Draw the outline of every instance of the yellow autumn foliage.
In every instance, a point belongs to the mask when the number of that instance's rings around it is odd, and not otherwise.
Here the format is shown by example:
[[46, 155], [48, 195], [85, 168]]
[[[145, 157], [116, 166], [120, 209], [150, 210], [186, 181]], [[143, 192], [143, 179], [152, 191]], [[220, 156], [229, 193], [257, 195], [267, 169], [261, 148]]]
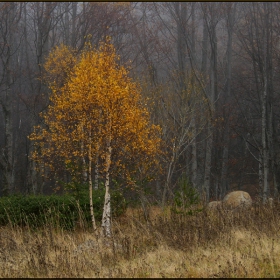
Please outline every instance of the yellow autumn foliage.
[[49, 56], [44, 65], [44, 73], [42, 78], [48, 85], [51, 89], [53, 91], [59, 90], [66, 82], [67, 77], [69, 77], [72, 70], [77, 61], [76, 51], [62, 44], [56, 47], [50, 52]]
[[141, 169], [144, 173], [157, 163], [157, 156], [160, 152], [160, 127], [150, 123], [150, 115], [141, 97], [141, 90], [140, 85], [133, 81], [129, 76], [128, 70], [124, 67], [119, 65], [119, 59], [112, 44], [107, 41], [101, 44], [99, 49], [94, 49], [89, 43], [79, 56], [72, 50], [65, 46], [56, 47], [50, 54], [44, 66], [46, 71], [45, 79], [52, 91], [50, 99], [51, 103], [46, 112], [42, 114], [44, 126], [35, 127], [30, 139], [34, 141], [36, 148], [33, 157], [35, 161], [47, 163], [51, 170], [56, 171], [60, 168], [70, 169], [81, 164], [82, 159], [89, 159], [98, 160], [101, 166], [100, 171], [104, 165], [104, 161], [107, 144], [109, 137], [113, 153], [111, 167], [113, 172], [121, 172], [129, 177], [130, 172]]

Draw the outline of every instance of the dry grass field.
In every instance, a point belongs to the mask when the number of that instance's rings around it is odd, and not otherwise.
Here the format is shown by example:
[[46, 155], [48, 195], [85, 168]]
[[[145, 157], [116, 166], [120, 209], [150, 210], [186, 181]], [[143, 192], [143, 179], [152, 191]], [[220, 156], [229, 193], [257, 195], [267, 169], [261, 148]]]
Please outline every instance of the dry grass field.
[[185, 277], [280, 277], [280, 205], [276, 205], [272, 208], [256, 206], [252, 209], [242, 213], [222, 212], [210, 212], [204, 211], [191, 216], [184, 216], [171, 213], [169, 209], [162, 210], [154, 206], [147, 209], [149, 215], [144, 215], [141, 209], [128, 209], [125, 215], [113, 221], [113, 239], [105, 241], [96, 237], [87, 229], [80, 228], [72, 232], [65, 231], [49, 227], [34, 231], [27, 228], [16, 228], [6, 227], [0, 228], [0, 277]]

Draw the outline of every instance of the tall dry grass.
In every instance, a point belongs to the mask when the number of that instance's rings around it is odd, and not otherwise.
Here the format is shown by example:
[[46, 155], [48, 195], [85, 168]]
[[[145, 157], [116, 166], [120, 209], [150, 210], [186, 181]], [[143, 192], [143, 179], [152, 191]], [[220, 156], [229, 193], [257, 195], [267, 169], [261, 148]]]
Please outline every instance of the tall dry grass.
[[156, 207], [150, 207], [144, 216], [142, 209], [128, 209], [126, 214], [113, 222], [113, 239], [105, 241], [96, 237], [89, 230], [82, 228], [69, 232], [49, 226], [36, 231], [26, 228], [18, 228], [6, 227], [0, 228], [0, 277], [280, 277], [280, 205], [276, 204], [273, 208], [257, 206], [248, 211], [240, 213], [224, 212], [210, 212], [204, 211], [192, 216], [185, 216], [172, 214], [169, 208], [163, 211]]

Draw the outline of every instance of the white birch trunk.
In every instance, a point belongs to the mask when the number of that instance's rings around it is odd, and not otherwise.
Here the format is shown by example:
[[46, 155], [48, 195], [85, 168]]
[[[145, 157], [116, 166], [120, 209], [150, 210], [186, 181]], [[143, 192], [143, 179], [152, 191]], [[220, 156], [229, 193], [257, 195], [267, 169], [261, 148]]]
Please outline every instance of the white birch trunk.
[[93, 194], [92, 177], [92, 160], [91, 137], [91, 129], [89, 132], [89, 149], [88, 154], [89, 160], [88, 167], [88, 171], [89, 189], [90, 207], [90, 211], [92, 224], [93, 230], [96, 231], [96, 224], [94, 215], [93, 204]]
[[87, 170], [86, 165], [86, 161], [84, 155], [84, 131], [83, 124], [81, 124], [81, 131], [82, 135], [81, 148], [82, 159], [83, 169], [82, 173], [83, 179], [83, 183], [86, 183], [88, 178]]
[[106, 177], [105, 178], [105, 195], [103, 213], [102, 219], [102, 223], [103, 235], [106, 237], [111, 237], [111, 210], [110, 191], [109, 187], [110, 181], [110, 175], [111, 157], [112, 153], [111, 140], [111, 125], [110, 123], [109, 129], [109, 133], [107, 141], [107, 146], [105, 168]]

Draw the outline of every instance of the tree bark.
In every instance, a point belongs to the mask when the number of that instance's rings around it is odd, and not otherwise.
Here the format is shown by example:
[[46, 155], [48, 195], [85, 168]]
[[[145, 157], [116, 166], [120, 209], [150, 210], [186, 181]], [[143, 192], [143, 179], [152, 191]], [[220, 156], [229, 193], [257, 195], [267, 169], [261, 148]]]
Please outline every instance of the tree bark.
[[176, 147], [174, 142], [173, 147], [171, 161], [169, 162], [167, 176], [164, 187], [162, 197], [162, 208], [164, 208], [166, 201], [170, 185], [170, 183], [174, 168], [174, 164], [176, 155]]
[[[197, 158], [197, 144], [196, 139], [197, 135], [196, 118], [195, 113], [196, 115], [196, 110], [193, 110], [191, 120], [190, 127], [193, 137], [195, 137], [192, 142], [191, 145], [191, 171], [192, 177], [191, 177], [193, 187], [197, 189], [197, 183], [198, 185], [197, 178], [198, 167]], [[195, 23], [195, 3], [194, 1], [191, 5], [191, 32], [190, 57], [190, 61], [192, 72], [196, 71], [197, 62], [196, 55], [195, 41], [196, 37], [195, 28], [196, 28]], [[191, 81], [192, 87], [195, 87], [195, 79], [193, 73], [191, 73]], [[195, 88], [194, 90], [193, 88], [192, 93], [193, 98], [195, 98], [196, 93], [195, 92]], [[202, 191], [200, 188], [199, 192], [202, 193]]]
[[269, 168], [268, 163], [269, 157], [268, 153], [267, 140], [267, 78], [265, 73], [264, 89], [262, 99], [262, 149], [263, 169], [263, 202], [265, 203], [267, 199], [268, 193], [268, 170]]
[[99, 164], [98, 157], [95, 164], [95, 173], [94, 188], [96, 190], [98, 190], [99, 180]]
[[13, 120], [13, 101], [15, 97], [12, 90], [12, 87], [15, 81], [15, 78], [13, 73], [17, 67], [16, 63], [16, 48], [15, 33], [17, 25], [16, 19], [16, 15], [17, 3], [11, 2], [3, 5], [7, 5], [7, 8], [3, 8], [5, 14], [3, 19], [5, 27], [7, 32], [1, 35], [6, 37], [2, 38], [6, 41], [2, 55], [3, 69], [2, 79], [4, 88], [4, 96], [0, 97], [0, 104], [2, 105], [4, 117], [4, 146], [3, 152], [1, 155], [1, 160], [0, 162], [4, 171], [4, 175], [5, 181], [3, 189], [3, 194], [10, 194], [14, 192], [15, 188], [15, 169], [14, 162], [15, 164], [14, 143]]
[[[231, 92], [232, 67], [232, 43], [233, 31], [236, 9], [236, 3], [229, 3], [229, 5], [232, 5], [229, 12], [227, 22], [228, 39], [227, 46], [227, 59], [226, 78], [226, 82], [225, 101], [227, 102], [228, 98], [230, 98]], [[229, 135], [230, 131], [229, 126], [229, 120], [227, 120], [225, 124], [224, 137], [224, 142], [222, 159], [221, 182], [221, 187], [222, 197], [224, 197], [228, 190], [228, 177], [229, 143], [230, 145], [229, 140], [230, 140]]]
[[102, 221], [103, 235], [106, 237], [111, 237], [111, 210], [110, 189], [109, 187], [110, 183], [110, 175], [111, 157], [112, 153], [111, 140], [111, 123], [110, 123], [108, 139], [107, 140], [107, 145], [105, 169], [105, 175], [106, 173], [105, 182], [105, 195], [103, 212]]
[[77, 2], [72, 2], [72, 14], [73, 12], [72, 19], [72, 26], [71, 26], [72, 28], [71, 33], [72, 31], [71, 38], [71, 45], [74, 49], [76, 46], [77, 41], [76, 38], [77, 34], [76, 27], [77, 8]]
[[260, 197], [262, 195], [263, 187], [263, 163], [262, 154], [260, 150], [259, 155], [259, 163], [258, 168], [259, 166], [258, 177], [259, 189], [259, 193]]
[[269, 43], [271, 43], [269, 39], [269, 18], [268, 3], [263, 3], [264, 7], [265, 26], [264, 27], [264, 38], [262, 39], [263, 45], [263, 54], [264, 60], [263, 75], [264, 81], [263, 88], [263, 92], [261, 100], [262, 104], [261, 112], [262, 116], [262, 148], [263, 170], [263, 203], [265, 203], [268, 197], [269, 193], [269, 185], [268, 181], [269, 169], [269, 156], [268, 137], [269, 133], [268, 118], [268, 114], [267, 110], [268, 106], [269, 90], [269, 75], [271, 70], [269, 66], [270, 62], [269, 60], [270, 52]]
[[89, 149], [88, 154], [89, 160], [88, 167], [88, 171], [89, 189], [90, 207], [91, 218], [93, 230], [96, 231], [96, 224], [94, 215], [93, 202], [93, 192], [92, 175], [92, 157], [91, 140], [91, 128], [89, 131]]
[[205, 164], [204, 183], [204, 192], [206, 203], [208, 203], [210, 198], [210, 184], [211, 166], [212, 155], [213, 137], [213, 128], [211, 123], [210, 121], [208, 122], [207, 135], [208, 137], [206, 141], [206, 145]]
[[[215, 14], [215, 9], [210, 12], [211, 19], [209, 24], [207, 27], [209, 31], [209, 35], [211, 48], [210, 65], [210, 95], [209, 100], [210, 98], [213, 114], [215, 111], [215, 106], [217, 91], [217, 43], [216, 28], [217, 20]], [[204, 185], [204, 189], [206, 197], [206, 201], [208, 204], [210, 197], [210, 181], [211, 173], [212, 155], [213, 141], [214, 133], [213, 129], [212, 120], [208, 122], [207, 132], [206, 149], [205, 162]], [[214, 8], [215, 7], [214, 3], [211, 3], [211, 7]]]
[[66, 2], [64, 3], [65, 7], [65, 30], [64, 35], [65, 33], [65, 42], [67, 46], [69, 46], [71, 41], [70, 34], [70, 29], [69, 12], [69, 2]]
[[[195, 139], [192, 141], [191, 148], [191, 162], [192, 184], [194, 188], [197, 188], [197, 170], [198, 166], [197, 161], [197, 150], [196, 139]], [[195, 117], [194, 112], [191, 119], [191, 126], [192, 136], [193, 134], [195, 138], [196, 137], [197, 133], [196, 125], [195, 121]], [[200, 192], [202, 191], [200, 190], [199, 190]]]

